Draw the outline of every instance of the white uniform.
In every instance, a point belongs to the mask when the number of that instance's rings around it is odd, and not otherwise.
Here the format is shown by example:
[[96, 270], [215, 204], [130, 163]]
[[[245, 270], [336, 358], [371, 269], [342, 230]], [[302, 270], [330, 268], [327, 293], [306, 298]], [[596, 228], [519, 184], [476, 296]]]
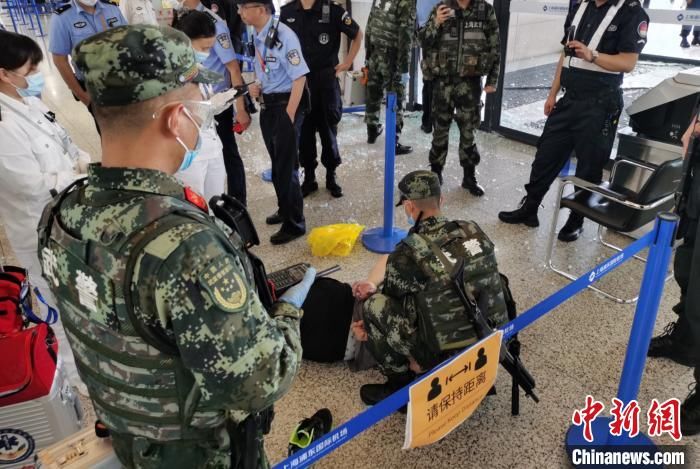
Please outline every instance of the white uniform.
[[129, 25], [145, 24], [148, 25], [158, 25], [156, 13], [153, 4], [151, 0], [120, 0], [119, 4], [119, 8]]
[[[190, 187], [204, 197], [208, 202], [212, 196], [219, 195], [225, 192], [226, 171], [223, 159], [223, 147], [216, 131], [215, 125], [216, 121], [213, 121], [212, 125], [205, 129], [201, 129], [202, 145], [200, 151], [188, 169], [184, 171], [179, 171], [174, 175], [184, 184]], [[209, 99], [211, 92], [211, 88], [200, 85], [200, 88], [205, 99]]]
[[[73, 143], [65, 129], [50, 118], [49, 110], [41, 100], [33, 97], [25, 98], [22, 103], [0, 92], [0, 217], [11, 246], [21, 266], [28, 269], [31, 283], [38, 288], [47, 302], [55, 307], [56, 303], [41, 274], [41, 267], [37, 255], [37, 226], [44, 207], [52, 198], [52, 191], [61, 191], [79, 176], [74, 168], [86, 166], [90, 159], [89, 155], [81, 150]], [[80, 384], [74, 360], [61, 326], [57, 323], [53, 326], [59, 341], [59, 352], [71, 381], [75, 386]]]

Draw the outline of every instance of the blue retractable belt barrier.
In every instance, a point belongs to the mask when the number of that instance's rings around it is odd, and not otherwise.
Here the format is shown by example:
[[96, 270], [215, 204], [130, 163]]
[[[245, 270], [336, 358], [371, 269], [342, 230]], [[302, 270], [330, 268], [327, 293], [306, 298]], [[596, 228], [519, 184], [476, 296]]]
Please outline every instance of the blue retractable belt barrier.
[[364, 112], [366, 110], [366, 106], [364, 105], [360, 105], [356, 106], [352, 106], [344, 107], [342, 110], [343, 113], [345, 113]]
[[393, 251], [397, 243], [407, 235], [407, 231], [393, 227], [394, 203], [394, 171], [396, 144], [396, 94], [392, 92], [387, 95], [386, 117], [385, 156], [384, 202], [384, 226], [367, 230], [362, 234], [362, 240], [365, 247], [372, 252], [385, 254]]
[[[625, 403], [636, 397], [643, 371], [645, 358], [663, 289], [666, 272], [670, 258], [677, 220], [676, 215], [662, 214], [657, 220], [654, 230], [609, 258], [502, 327], [505, 341], [516, 334], [579, 292], [617, 268], [646, 247], [651, 247], [641, 287], [641, 293], [627, 351], [618, 397]], [[409, 384], [312, 443], [309, 447], [296, 453], [275, 465], [274, 469], [306, 468], [391, 414], [408, 402]], [[579, 427], [572, 427], [567, 434], [567, 446], [581, 444], [575, 437], [583, 440]], [[607, 421], [600, 418], [594, 422], [594, 435], [597, 428], [608, 433]], [[438, 365], [435, 369], [445, 366], [452, 358]], [[634, 444], [650, 444], [634, 440]], [[597, 440], [598, 445], [606, 443]]]
[[[618, 398], [625, 405], [636, 399], [643, 374], [648, 350], [665, 282], [666, 274], [672, 253], [678, 219], [676, 215], [664, 212], [657, 218], [654, 230], [644, 238], [650, 237], [650, 248], [640, 290], [640, 294], [635, 313], [618, 390]], [[652, 453], [655, 446], [650, 438], [641, 432], [631, 439], [625, 431], [619, 436], [611, 435], [609, 425], [613, 418], [608, 417], [598, 417], [592, 424], [593, 442], [588, 442], [583, 435], [583, 426], [571, 426], [566, 435], [566, 448], [570, 458], [574, 449], [593, 445], [597, 447], [625, 445], [647, 446]]]

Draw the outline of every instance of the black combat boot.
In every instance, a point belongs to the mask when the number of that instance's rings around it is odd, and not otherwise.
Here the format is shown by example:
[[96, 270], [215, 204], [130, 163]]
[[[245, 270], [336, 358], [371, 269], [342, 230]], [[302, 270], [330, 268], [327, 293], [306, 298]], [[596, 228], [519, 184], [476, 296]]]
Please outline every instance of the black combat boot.
[[681, 48], [688, 48], [690, 47], [690, 43], [688, 41], [686, 36], [683, 36], [680, 45]]
[[651, 339], [647, 355], [650, 357], [658, 357], [667, 358], [680, 364], [686, 366], [694, 366], [697, 361], [698, 357], [693, 356], [693, 344], [683, 337], [683, 333], [679, 327], [676, 327], [678, 322], [669, 322], [665, 328], [663, 333], [658, 336]]
[[439, 180], [440, 185], [444, 184], [443, 183], [443, 179], [442, 172], [443, 168], [440, 166], [436, 164], [431, 164], [430, 167], [431, 171], [435, 173], [437, 176]]
[[503, 211], [499, 212], [498, 216], [501, 221], [511, 224], [523, 224], [530, 227], [539, 227], [539, 222], [537, 214], [540, 203], [526, 196], [522, 198], [522, 199], [518, 209], [511, 211]]
[[363, 402], [367, 405], [374, 405], [405, 386], [412, 382], [415, 377], [414, 373], [408, 370], [407, 372], [387, 375], [387, 382], [379, 384], [367, 384], [362, 386], [360, 390], [360, 396]]
[[337, 183], [335, 170], [328, 169], [326, 173], [326, 188], [331, 194], [334, 198], [339, 198], [343, 196], [342, 187]]
[[693, 46], [700, 45], [700, 35], [696, 34], [695, 33], [692, 41], [691, 44]]
[[395, 149], [395, 154], [398, 155], [402, 155], [411, 153], [413, 150], [411, 146], [401, 144], [398, 140], [398, 138], [397, 137]]
[[304, 180], [301, 186], [301, 191], [304, 198], [312, 193], [317, 191], [319, 187], [315, 177], [315, 172], [312, 170], [305, 170]]
[[700, 394], [697, 389], [700, 385], [700, 364], [697, 364], [695, 370], [695, 377], [696, 383], [691, 386], [691, 390], [685, 401], [681, 405], [680, 417], [681, 423], [681, 432], [683, 436], [694, 435], [700, 433]]
[[583, 226], [584, 220], [583, 216], [573, 212], [571, 212], [567, 221], [558, 234], [558, 240], [565, 242], [572, 242], [578, 239], [583, 231]]
[[463, 167], [464, 173], [463, 180], [461, 186], [467, 190], [473, 195], [477, 197], [480, 197], [484, 195], [483, 187], [479, 185], [476, 179], [476, 175], [475, 166], [470, 164], [465, 164]]
[[374, 144], [379, 135], [381, 135], [383, 131], [383, 125], [381, 124], [377, 124], [376, 126], [372, 125], [368, 125], [367, 128], [367, 134], [368, 136], [367, 143], [372, 144]]

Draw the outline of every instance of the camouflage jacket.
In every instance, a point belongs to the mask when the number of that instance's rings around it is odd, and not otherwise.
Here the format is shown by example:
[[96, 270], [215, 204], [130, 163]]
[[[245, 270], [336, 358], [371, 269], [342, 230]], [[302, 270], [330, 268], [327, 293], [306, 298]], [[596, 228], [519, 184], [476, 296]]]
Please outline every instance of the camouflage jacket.
[[415, 29], [416, 13], [416, 0], [374, 0], [367, 23], [365, 40], [366, 56], [366, 62], [375, 52], [384, 55], [387, 61], [395, 61], [398, 73], [408, 73], [413, 35]]
[[[425, 26], [418, 31], [418, 38], [424, 50], [424, 68], [431, 70], [434, 77], [486, 76], [486, 86], [497, 86], [500, 69], [500, 43], [498, 22], [493, 7], [484, 0], [472, 0], [466, 10], [461, 10], [456, 1], [448, 0], [437, 5], [433, 10]], [[457, 10], [456, 15], [448, 19], [440, 27], [435, 24], [436, 9], [444, 4]]]
[[[248, 414], [267, 408], [288, 390], [301, 360], [298, 309], [286, 303], [276, 303], [269, 314], [258, 299], [248, 261], [237, 236], [225, 233], [208, 215], [188, 202], [185, 189], [174, 178], [156, 170], [107, 168], [94, 164], [89, 169], [87, 185], [55, 201], [57, 217], [53, 223], [46, 223], [51, 204], [46, 209], [39, 228], [42, 271], [57, 299], [82, 379], [87, 385], [99, 418], [114, 432], [165, 442], [196, 438], [219, 439], [213, 447], [226, 452], [216, 431], [225, 431], [226, 420], [240, 421]], [[172, 356], [154, 347], [148, 336], [157, 336], [177, 350]]]
[[[489, 317], [494, 324], [503, 324], [508, 320], [502, 285], [495, 258], [493, 244], [475, 222], [463, 222], [467, 229], [466, 233], [459, 229], [455, 230], [455, 224], [441, 216], [425, 218], [418, 226], [420, 235], [415, 233], [415, 229], [400, 243], [388, 259], [382, 293], [401, 301], [404, 309], [396, 314], [405, 314], [416, 324], [428, 315], [437, 317], [436, 322], [442, 321], [439, 315], [447, 317], [458, 315], [462, 318], [464, 308], [454, 295], [439, 291], [431, 297], [425, 297], [426, 290], [436, 284], [437, 276], [429, 274], [430, 271], [445, 272], [440, 262], [434, 255], [418, 251], [415, 247], [422, 245], [417, 238], [421, 236], [433, 242], [461, 238], [469, 239], [464, 246], [451, 250], [464, 258], [464, 276], [466, 287], [477, 299], [485, 316]], [[470, 324], [466, 324], [468, 343], [475, 342], [477, 338]], [[412, 347], [420, 347], [420, 342], [431, 342], [434, 338], [427, 340], [423, 337]], [[411, 355], [417, 358], [422, 355], [422, 351], [411, 350]], [[419, 333], [423, 333], [421, 327], [417, 327]], [[433, 333], [443, 333], [434, 329]], [[463, 347], [467, 344], [458, 344]]]

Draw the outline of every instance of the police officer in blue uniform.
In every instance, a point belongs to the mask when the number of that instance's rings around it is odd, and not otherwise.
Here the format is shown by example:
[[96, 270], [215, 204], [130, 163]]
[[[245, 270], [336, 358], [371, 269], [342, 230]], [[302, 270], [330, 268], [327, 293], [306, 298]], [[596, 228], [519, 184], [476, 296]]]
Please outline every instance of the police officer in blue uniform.
[[[235, 52], [227, 23], [223, 19], [207, 8], [198, 0], [185, 0], [184, 7], [188, 9], [195, 9], [209, 14], [216, 27], [216, 40], [208, 58], [201, 64], [206, 68], [220, 74], [224, 77], [221, 81], [213, 86], [213, 91], [217, 93], [230, 89], [232, 84], [238, 86], [243, 85], [240, 66]], [[244, 166], [235, 139], [233, 130], [234, 124], [234, 112], [232, 106], [215, 117], [217, 122], [217, 133], [222, 143], [227, 177], [227, 193], [237, 199], [245, 205], [247, 201], [247, 193]], [[240, 124], [244, 131], [250, 124], [250, 118], [245, 108], [245, 102], [242, 98], [235, 101], [236, 111], [235, 120]]]
[[281, 224], [280, 230], [271, 237], [272, 244], [283, 244], [302, 236], [306, 230], [303, 208], [303, 201], [297, 172], [299, 135], [307, 106], [301, 99], [309, 100], [305, 92], [306, 78], [309, 69], [304, 59], [299, 41], [295, 33], [277, 18], [273, 18], [274, 7], [271, 0], [238, 0], [238, 9], [243, 22], [254, 27], [255, 71], [259, 83], [249, 85], [250, 96], [260, 99], [261, 107], [260, 125], [264, 141], [272, 162], [272, 180], [278, 200], [278, 210], [266, 219], [267, 224]]
[[[595, 184], [601, 182], [604, 165], [609, 159], [623, 105], [621, 86], [624, 73], [632, 72], [646, 41], [649, 18], [638, 0], [584, 0], [572, 7], [565, 22], [564, 50], [561, 55], [550, 92], [544, 106], [544, 113], [548, 118], [538, 144], [529, 182], [525, 187], [527, 193], [516, 210], [499, 212], [499, 219], [504, 222], [534, 227], [539, 226], [538, 209], [546, 193], [574, 151], [577, 159], [576, 176]], [[583, 230], [583, 216], [572, 213], [558, 235], [559, 240], [569, 242], [577, 240]], [[560, 88], [565, 90], [564, 96], [556, 101]]]
[[[317, 166], [316, 131], [320, 136], [322, 147], [321, 162], [326, 169], [326, 187], [333, 197], [342, 197], [342, 189], [336, 181], [336, 168], [341, 162], [337, 144], [337, 126], [342, 116], [342, 103], [339, 84], [335, 74], [349, 70], [361, 46], [362, 32], [359, 26], [339, 4], [330, 0], [295, 0], [282, 7], [280, 17], [282, 22], [286, 24], [296, 33], [302, 46], [303, 55], [310, 69], [307, 79], [311, 98], [311, 110], [305, 117], [301, 132], [299, 151], [300, 162], [305, 171], [305, 177], [301, 189], [304, 197], [319, 189], [314, 173]], [[338, 56], [342, 32], [353, 42], [343, 63], [339, 63]]]
[[90, 98], [85, 88], [83, 78], [78, 70], [73, 71], [69, 58], [74, 47], [80, 42], [85, 39], [110, 28], [126, 25], [127, 23], [116, 3], [109, 0], [71, 0], [56, 9], [50, 21], [49, 34], [49, 51], [52, 55], [53, 61], [61, 76], [73, 95], [85, 105], [91, 113]]

